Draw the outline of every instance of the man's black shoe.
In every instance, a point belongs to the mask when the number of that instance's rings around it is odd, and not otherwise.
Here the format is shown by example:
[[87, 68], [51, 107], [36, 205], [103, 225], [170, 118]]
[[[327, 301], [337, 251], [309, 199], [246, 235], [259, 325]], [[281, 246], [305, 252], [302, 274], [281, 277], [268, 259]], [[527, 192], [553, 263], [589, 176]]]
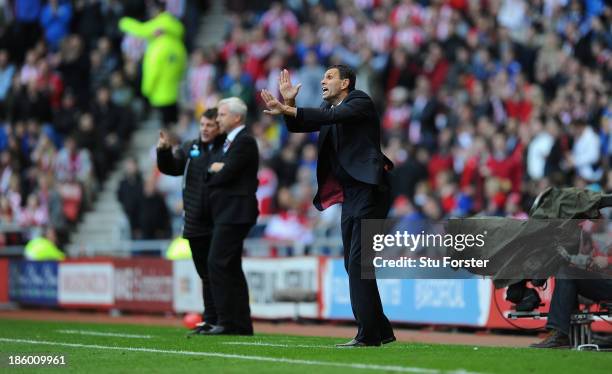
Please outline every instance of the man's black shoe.
[[532, 344], [529, 346], [532, 348], [569, 348], [570, 344], [568, 336], [560, 331], [553, 329], [541, 342]]
[[230, 329], [223, 326], [218, 325], [214, 325], [210, 330], [202, 332], [201, 335], [236, 335], [251, 336], [253, 335], [253, 331], [241, 331], [234, 329]]
[[207, 331], [204, 331], [200, 334], [205, 335], [237, 335], [237, 332], [219, 325], [214, 325], [211, 329]]
[[346, 343], [340, 343], [335, 345], [336, 347], [341, 348], [351, 348], [368, 347], [379, 346], [382, 344], [380, 343], [376, 343], [378, 344], [372, 343], [368, 343], [356, 340], [357, 339], [352, 339], [352, 340]]
[[209, 331], [215, 326], [206, 322], [202, 322], [197, 324], [195, 328], [190, 331], [187, 335], [188, 337], [196, 335], [203, 335], [204, 332]]
[[392, 335], [392, 336], [382, 339], [381, 343], [384, 345], [384, 344], [388, 344], [396, 341], [397, 340], [396, 337]]

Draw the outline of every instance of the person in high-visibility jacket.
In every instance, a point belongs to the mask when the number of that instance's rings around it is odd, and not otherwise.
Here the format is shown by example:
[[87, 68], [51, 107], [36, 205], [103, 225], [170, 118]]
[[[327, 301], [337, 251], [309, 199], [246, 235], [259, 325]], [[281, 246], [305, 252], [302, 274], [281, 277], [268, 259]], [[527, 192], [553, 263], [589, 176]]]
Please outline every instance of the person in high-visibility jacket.
[[166, 251], [165, 255], [166, 259], [174, 261], [175, 260], [180, 260], [191, 259], [192, 257], [189, 241], [183, 237], [179, 236], [174, 239], [170, 244]]
[[45, 233], [45, 236], [42, 236], [31, 239], [26, 245], [24, 249], [24, 256], [27, 260], [36, 261], [63, 261], [65, 258], [65, 254], [58, 248], [54, 242], [56, 239], [55, 232], [52, 228], [48, 228]]
[[163, 3], [156, 1], [153, 9], [154, 17], [144, 23], [133, 18], [127, 17], [120, 18], [119, 29], [124, 32], [147, 40], [148, 44], [143, 59], [141, 92], [148, 100], [151, 106], [160, 110], [162, 114], [164, 126], [177, 122], [177, 102], [182, 78], [186, 68], [187, 54], [183, 41], [184, 28], [181, 22], [170, 13], [163, 10]]

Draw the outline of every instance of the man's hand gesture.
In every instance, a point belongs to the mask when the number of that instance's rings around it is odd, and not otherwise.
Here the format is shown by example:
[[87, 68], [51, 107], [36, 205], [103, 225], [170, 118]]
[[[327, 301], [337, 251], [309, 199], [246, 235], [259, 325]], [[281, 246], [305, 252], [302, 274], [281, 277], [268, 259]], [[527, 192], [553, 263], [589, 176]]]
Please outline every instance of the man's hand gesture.
[[268, 110], [264, 110], [264, 113], [271, 115], [283, 114], [283, 109], [284, 105], [273, 96], [270, 92], [266, 90], [261, 90], [261, 96]]
[[164, 130], [160, 130], [159, 140], [158, 141], [157, 148], [160, 149], [167, 149], [171, 148], [171, 145], [169, 141], [169, 137]]
[[287, 69], [283, 69], [279, 76], [279, 90], [286, 104], [291, 106], [295, 106], [295, 99], [301, 87], [301, 83], [294, 86], [292, 85], [289, 73]]

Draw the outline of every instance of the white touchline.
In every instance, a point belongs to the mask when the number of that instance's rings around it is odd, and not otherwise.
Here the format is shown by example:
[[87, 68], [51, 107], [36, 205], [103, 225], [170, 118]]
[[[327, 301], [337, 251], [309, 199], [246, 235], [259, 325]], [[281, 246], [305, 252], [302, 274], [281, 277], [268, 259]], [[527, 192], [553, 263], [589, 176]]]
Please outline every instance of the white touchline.
[[304, 348], [319, 348], [332, 349], [336, 349], [338, 348], [327, 345], [316, 345], [294, 344], [278, 344], [274, 343], [254, 342], [224, 342], [221, 344], [228, 345], [233, 345], [256, 346], [261, 346], [280, 347], [291, 348], [295, 347]]
[[[104, 349], [113, 350], [121, 350], [138, 352], [161, 353], [195, 356], [217, 357], [224, 358], [231, 358], [243, 360], [259, 361], [320, 366], [326, 366], [373, 370], [381, 370], [397, 372], [425, 373], [430, 374], [442, 372], [440, 370], [423, 368], [398, 366], [368, 364], [344, 363], [310, 360], [305, 360], [246, 355], [209, 352], [185, 351], [154, 349], [154, 348], [107, 346], [48, 341], [6, 338], [0, 338], [0, 341], [16, 343], [21, 343], [39, 345], [44, 345], [61, 346], [79, 348]], [[471, 372], [460, 370], [450, 372], [466, 374], [479, 374]]]
[[119, 337], [132, 338], [140, 338], [149, 339], [153, 337], [150, 335], [146, 335], [128, 334], [116, 333], [102, 332], [82, 330], [56, 330], [57, 332], [67, 334], [76, 334], [83, 335], [102, 336]]

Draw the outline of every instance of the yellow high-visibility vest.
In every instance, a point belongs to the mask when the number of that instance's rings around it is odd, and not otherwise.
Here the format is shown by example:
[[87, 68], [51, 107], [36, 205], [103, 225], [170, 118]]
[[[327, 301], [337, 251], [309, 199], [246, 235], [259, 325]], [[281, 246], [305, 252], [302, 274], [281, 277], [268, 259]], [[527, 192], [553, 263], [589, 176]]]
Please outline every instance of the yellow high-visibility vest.
[[61, 261], [65, 259], [64, 253], [51, 241], [44, 237], [38, 237], [29, 241], [26, 245], [24, 251], [24, 255], [26, 259], [34, 261]]
[[166, 259], [171, 260], [176, 260], [191, 259], [192, 255], [188, 240], [184, 238], [179, 236], [172, 241], [169, 246], [167, 250], [165, 255]]

